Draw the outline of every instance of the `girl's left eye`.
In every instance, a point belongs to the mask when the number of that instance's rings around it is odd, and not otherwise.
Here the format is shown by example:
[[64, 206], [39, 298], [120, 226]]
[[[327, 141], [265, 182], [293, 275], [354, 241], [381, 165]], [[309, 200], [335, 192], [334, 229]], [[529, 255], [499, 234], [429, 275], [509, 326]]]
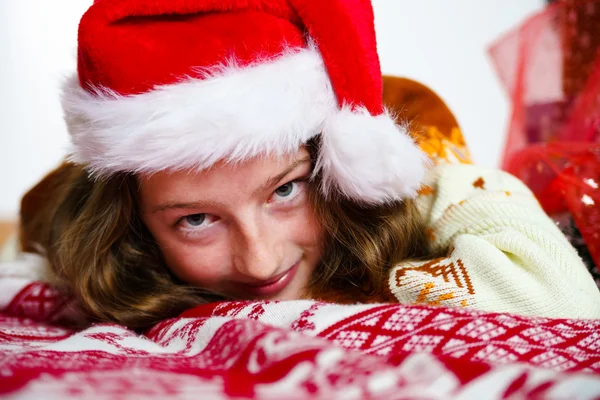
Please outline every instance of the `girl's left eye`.
[[300, 193], [303, 189], [304, 182], [295, 181], [291, 181], [277, 188], [274, 192], [272, 196], [270, 201], [277, 202], [285, 202], [290, 201], [296, 198]]

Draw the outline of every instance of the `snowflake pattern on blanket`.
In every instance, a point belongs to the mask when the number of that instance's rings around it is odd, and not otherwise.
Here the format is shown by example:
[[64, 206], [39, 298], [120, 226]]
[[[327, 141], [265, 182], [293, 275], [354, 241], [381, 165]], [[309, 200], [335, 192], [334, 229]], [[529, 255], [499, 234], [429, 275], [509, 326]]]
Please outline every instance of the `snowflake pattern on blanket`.
[[437, 399], [460, 398], [597, 398], [600, 394], [600, 321], [532, 319], [502, 314], [489, 314], [470, 310], [393, 304], [344, 306], [306, 301], [267, 302], [234, 302], [205, 305], [188, 311], [178, 318], [163, 321], [142, 335], [117, 325], [97, 324], [78, 330], [61, 325], [69, 303], [46, 284], [33, 282], [20, 287], [0, 315], [0, 394], [9, 398], [67, 399], [72, 398], [192, 398], [215, 399], [242, 398], [269, 399], [333, 398]]

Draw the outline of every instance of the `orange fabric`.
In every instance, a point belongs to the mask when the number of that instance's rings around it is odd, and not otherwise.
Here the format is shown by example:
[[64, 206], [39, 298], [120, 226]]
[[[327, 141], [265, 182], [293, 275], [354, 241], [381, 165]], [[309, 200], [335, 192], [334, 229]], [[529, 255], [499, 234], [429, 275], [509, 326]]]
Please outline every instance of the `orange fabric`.
[[409, 128], [418, 144], [431, 158], [435, 164], [444, 163], [472, 163], [472, 161], [461, 130], [455, 117], [442, 99], [433, 91], [421, 83], [409, 79], [390, 76], [383, 76], [384, 87], [383, 96], [384, 103], [396, 116], [396, 121], [401, 124], [409, 123]]

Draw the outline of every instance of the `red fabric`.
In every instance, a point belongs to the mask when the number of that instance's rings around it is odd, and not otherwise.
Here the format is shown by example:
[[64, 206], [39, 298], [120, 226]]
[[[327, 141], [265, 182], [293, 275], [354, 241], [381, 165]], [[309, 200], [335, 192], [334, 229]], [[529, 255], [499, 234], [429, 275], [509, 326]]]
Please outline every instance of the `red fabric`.
[[[290, 325], [294, 330], [325, 338], [347, 348], [359, 350], [368, 354], [381, 355], [393, 360], [398, 360], [413, 352], [427, 352], [440, 357], [451, 357], [465, 362], [526, 363], [535, 366], [566, 371], [589, 371], [600, 372], [600, 333], [596, 332], [600, 325], [600, 321], [529, 318], [510, 315], [478, 312], [471, 310], [418, 306], [403, 306], [395, 304], [372, 306], [339, 320], [332, 316], [324, 328], [317, 328], [312, 320], [326, 319], [331, 310], [329, 305], [316, 303]], [[260, 304], [240, 302], [202, 306], [184, 313], [181, 317], [229, 317], [247, 319], [269, 320], [265, 310], [260, 308]]]
[[377, 53], [373, 10], [370, 0], [327, 0], [323, 1], [305, 0], [291, 0], [290, 2], [298, 12], [310, 35], [317, 43], [328, 70], [329, 75], [340, 105], [363, 106], [373, 115], [383, 114], [383, 106], [382, 102], [383, 88], [379, 58]]
[[94, 3], [81, 20], [79, 31], [78, 72], [82, 87], [89, 85], [105, 87], [123, 95], [144, 93], [159, 85], [172, 84], [186, 77], [202, 78], [202, 68], [220, 65], [233, 58], [242, 66], [260, 60], [276, 57], [286, 48], [305, 47], [305, 29], [318, 45], [340, 105], [363, 106], [373, 115], [383, 114], [381, 70], [376, 48], [373, 10], [370, 0], [339, 1], [281, 0], [232, 0], [224, 1], [206, 0], [184, 1], [162, 0], [102, 0]]
[[155, 85], [171, 84], [187, 77], [201, 78], [202, 71], [197, 68], [219, 66], [233, 57], [241, 65], [249, 64], [259, 58], [267, 58], [280, 54], [285, 47], [305, 47], [302, 31], [292, 23], [293, 13], [284, 1], [259, 2], [231, 1], [224, 3], [212, 1], [121, 1], [103, 0], [93, 5], [82, 18], [79, 29], [78, 72], [81, 85], [85, 88], [89, 84], [108, 88], [122, 95], [142, 93], [151, 90]]
[[[596, 0], [559, 1], [527, 20], [497, 41], [489, 50], [498, 73], [512, 99], [512, 115], [502, 166], [511, 171], [513, 158], [528, 145], [539, 143], [553, 143], [561, 141], [578, 142], [596, 142], [600, 137], [600, 58], [600, 28], [597, 22], [600, 17], [600, 1]], [[583, 22], [590, 19], [590, 26]]]
[[592, 257], [595, 264], [600, 266], [600, 144], [596, 143], [574, 142], [558, 142], [556, 143], [531, 145], [520, 151], [513, 156], [510, 166], [511, 172], [523, 179], [535, 192], [544, 208], [551, 216], [567, 211], [572, 215]]
[[600, 265], [600, 136], [600, 1], [596, 0], [561, 0], [531, 18], [499, 40], [491, 48], [492, 59], [512, 99], [512, 117], [502, 164], [503, 168], [520, 178], [531, 188], [548, 214], [558, 216], [568, 212], [573, 218], [594, 263]]
[[45, 322], [46, 314], [38, 312], [42, 307], [23, 307], [21, 303], [58, 304], [55, 293], [45, 284], [32, 283], [18, 293], [12, 303], [0, 315], [0, 395], [35, 398], [145, 398], [149, 397], [190, 398], [337, 398], [423, 398], [438, 399], [461, 398], [593, 398], [600, 393], [600, 346], [599, 321], [534, 319], [456, 309], [394, 305], [341, 306], [305, 301], [283, 302], [237, 302], [206, 305], [187, 312], [182, 317], [164, 321], [141, 336], [121, 326], [101, 324], [78, 330]]

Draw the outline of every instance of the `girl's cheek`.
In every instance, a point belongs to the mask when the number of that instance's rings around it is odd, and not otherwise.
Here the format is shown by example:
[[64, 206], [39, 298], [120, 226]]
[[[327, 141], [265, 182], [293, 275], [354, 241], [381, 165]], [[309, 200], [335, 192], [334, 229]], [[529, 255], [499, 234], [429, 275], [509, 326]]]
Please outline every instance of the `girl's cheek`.
[[174, 246], [164, 251], [167, 264], [174, 274], [187, 283], [199, 285], [213, 285], [227, 277], [227, 255], [222, 246], [210, 246], [199, 248], [189, 245], [183, 246]]
[[311, 243], [320, 247], [324, 237], [324, 228], [322, 222], [318, 220], [311, 206], [307, 206], [305, 218], [305, 228], [307, 233], [310, 237]]
[[305, 246], [310, 246], [320, 243], [322, 236], [322, 225], [317, 220], [315, 215], [310, 206], [307, 203], [294, 217], [293, 219], [289, 221], [286, 231], [293, 235], [294, 241]]

